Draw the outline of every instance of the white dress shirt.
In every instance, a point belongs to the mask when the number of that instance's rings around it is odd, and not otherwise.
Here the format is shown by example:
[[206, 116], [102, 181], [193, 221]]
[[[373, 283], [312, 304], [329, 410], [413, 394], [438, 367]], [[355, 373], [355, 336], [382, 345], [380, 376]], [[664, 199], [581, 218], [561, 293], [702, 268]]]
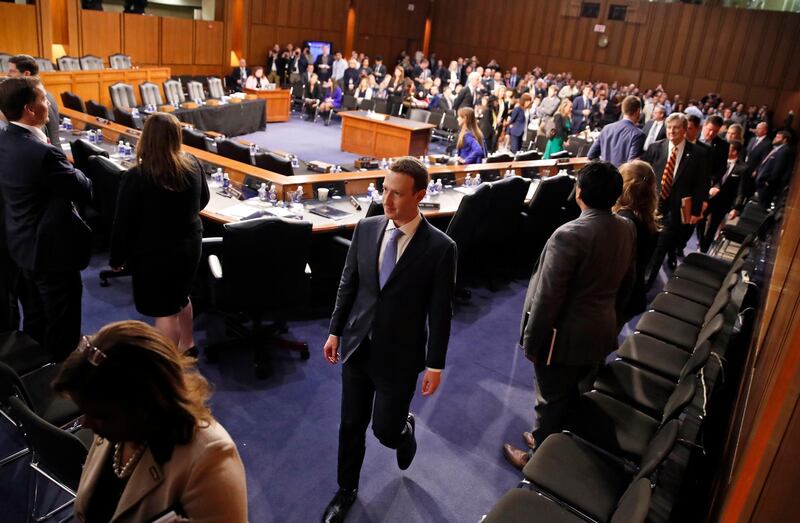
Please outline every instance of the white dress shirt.
[[654, 120], [645, 141], [644, 147], [645, 151], [652, 143], [656, 141], [656, 138], [661, 129], [664, 124], [664, 121], [656, 121]]
[[44, 132], [39, 127], [32, 126], [15, 121], [10, 123], [26, 129], [29, 131], [38, 139], [47, 145], [49, 143], [48, 139]]

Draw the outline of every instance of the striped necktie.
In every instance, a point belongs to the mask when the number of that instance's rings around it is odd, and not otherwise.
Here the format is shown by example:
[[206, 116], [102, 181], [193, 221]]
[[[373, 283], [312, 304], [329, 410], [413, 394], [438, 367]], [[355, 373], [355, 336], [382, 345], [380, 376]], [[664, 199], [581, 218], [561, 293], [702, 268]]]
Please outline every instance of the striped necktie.
[[669, 158], [662, 175], [660, 196], [662, 200], [667, 200], [670, 196], [673, 180], [674, 171], [676, 162], [678, 147], [673, 145]]

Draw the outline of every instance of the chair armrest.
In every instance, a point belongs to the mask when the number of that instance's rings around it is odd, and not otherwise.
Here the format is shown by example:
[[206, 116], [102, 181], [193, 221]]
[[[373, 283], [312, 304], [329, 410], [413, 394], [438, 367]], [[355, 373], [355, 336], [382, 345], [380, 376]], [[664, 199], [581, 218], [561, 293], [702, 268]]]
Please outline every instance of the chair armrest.
[[210, 255], [208, 258], [209, 269], [213, 277], [218, 280], [222, 279], [223, 275], [223, 272], [220, 259], [215, 255]]
[[220, 244], [224, 241], [222, 237], [205, 237], [207, 238], [202, 238], [202, 245], [215, 245]]

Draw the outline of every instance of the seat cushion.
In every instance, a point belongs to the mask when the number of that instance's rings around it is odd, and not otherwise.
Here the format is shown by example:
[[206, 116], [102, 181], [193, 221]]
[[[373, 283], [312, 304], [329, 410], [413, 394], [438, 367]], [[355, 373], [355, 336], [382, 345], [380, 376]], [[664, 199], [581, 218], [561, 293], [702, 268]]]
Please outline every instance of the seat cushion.
[[598, 391], [592, 391], [582, 395], [567, 419], [566, 426], [567, 430], [616, 456], [634, 461], [639, 462], [659, 424], [658, 420], [617, 399]]
[[660, 419], [662, 415], [664, 407], [675, 389], [676, 380], [666, 378], [649, 370], [644, 369], [630, 362], [622, 360], [616, 360], [601, 368], [594, 382], [594, 389], [605, 394], [613, 397], [655, 418]]
[[684, 263], [677, 267], [673, 276], [696, 282], [718, 290], [721, 286], [727, 274], [718, 274], [717, 272], [694, 265]]
[[54, 361], [54, 357], [32, 338], [24, 333], [19, 331], [8, 331], [0, 334], [0, 360], [7, 364], [19, 375], [25, 374], [50, 362]]
[[706, 306], [710, 307], [714, 300], [718, 290], [697, 283], [690, 280], [675, 277], [670, 279], [663, 288], [663, 291], [679, 295], [688, 299]]
[[482, 523], [581, 523], [585, 521], [537, 492], [521, 488], [516, 488], [507, 492], [494, 506]]
[[659, 339], [666, 342], [688, 350], [694, 347], [701, 328], [656, 311], [651, 311], [642, 315], [635, 328], [635, 330]]
[[677, 380], [689, 355], [687, 351], [642, 333], [635, 333], [627, 338], [616, 352], [618, 357], [649, 369], [668, 378]]
[[55, 365], [48, 365], [21, 377], [32, 403], [32, 410], [45, 420], [54, 425], [60, 427], [77, 419], [81, 413], [74, 401], [56, 395], [50, 385], [58, 372], [59, 367]]
[[699, 327], [703, 323], [708, 307], [675, 294], [665, 292], [657, 295], [649, 305], [650, 309], [673, 317]]
[[551, 434], [541, 444], [523, 469], [523, 475], [537, 487], [549, 493], [598, 520], [604, 521], [609, 519], [618, 501], [631, 479], [631, 474], [618, 462], [565, 433]]
[[699, 252], [692, 252], [686, 256], [682, 265], [687, 265], [694, 266], [717, 273], [718, 275], [723, 276], [727, 273], [731, 266], [731, 261], [712, 256]]

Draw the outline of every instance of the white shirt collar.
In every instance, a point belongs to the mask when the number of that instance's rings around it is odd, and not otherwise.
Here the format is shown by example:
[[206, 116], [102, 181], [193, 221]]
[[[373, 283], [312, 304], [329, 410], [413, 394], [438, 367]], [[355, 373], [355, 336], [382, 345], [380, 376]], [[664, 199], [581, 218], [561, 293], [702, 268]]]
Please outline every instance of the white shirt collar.
[[35, 137], [41, 141], [46, 144], [48, 143], [48, 139], [44, 132], [40, 128], [15, 121], [10, 123], [26, 129], [31, 132]]
[[[399, 228], [404, 235], [409, 238], [414, 235], [421, 222], [422, 217], [421, 213], [418, 213], [415, 218]], [[386, 230], [387, 231], [398, 228], [393, 220], [389, 220], [387, 225]]]

